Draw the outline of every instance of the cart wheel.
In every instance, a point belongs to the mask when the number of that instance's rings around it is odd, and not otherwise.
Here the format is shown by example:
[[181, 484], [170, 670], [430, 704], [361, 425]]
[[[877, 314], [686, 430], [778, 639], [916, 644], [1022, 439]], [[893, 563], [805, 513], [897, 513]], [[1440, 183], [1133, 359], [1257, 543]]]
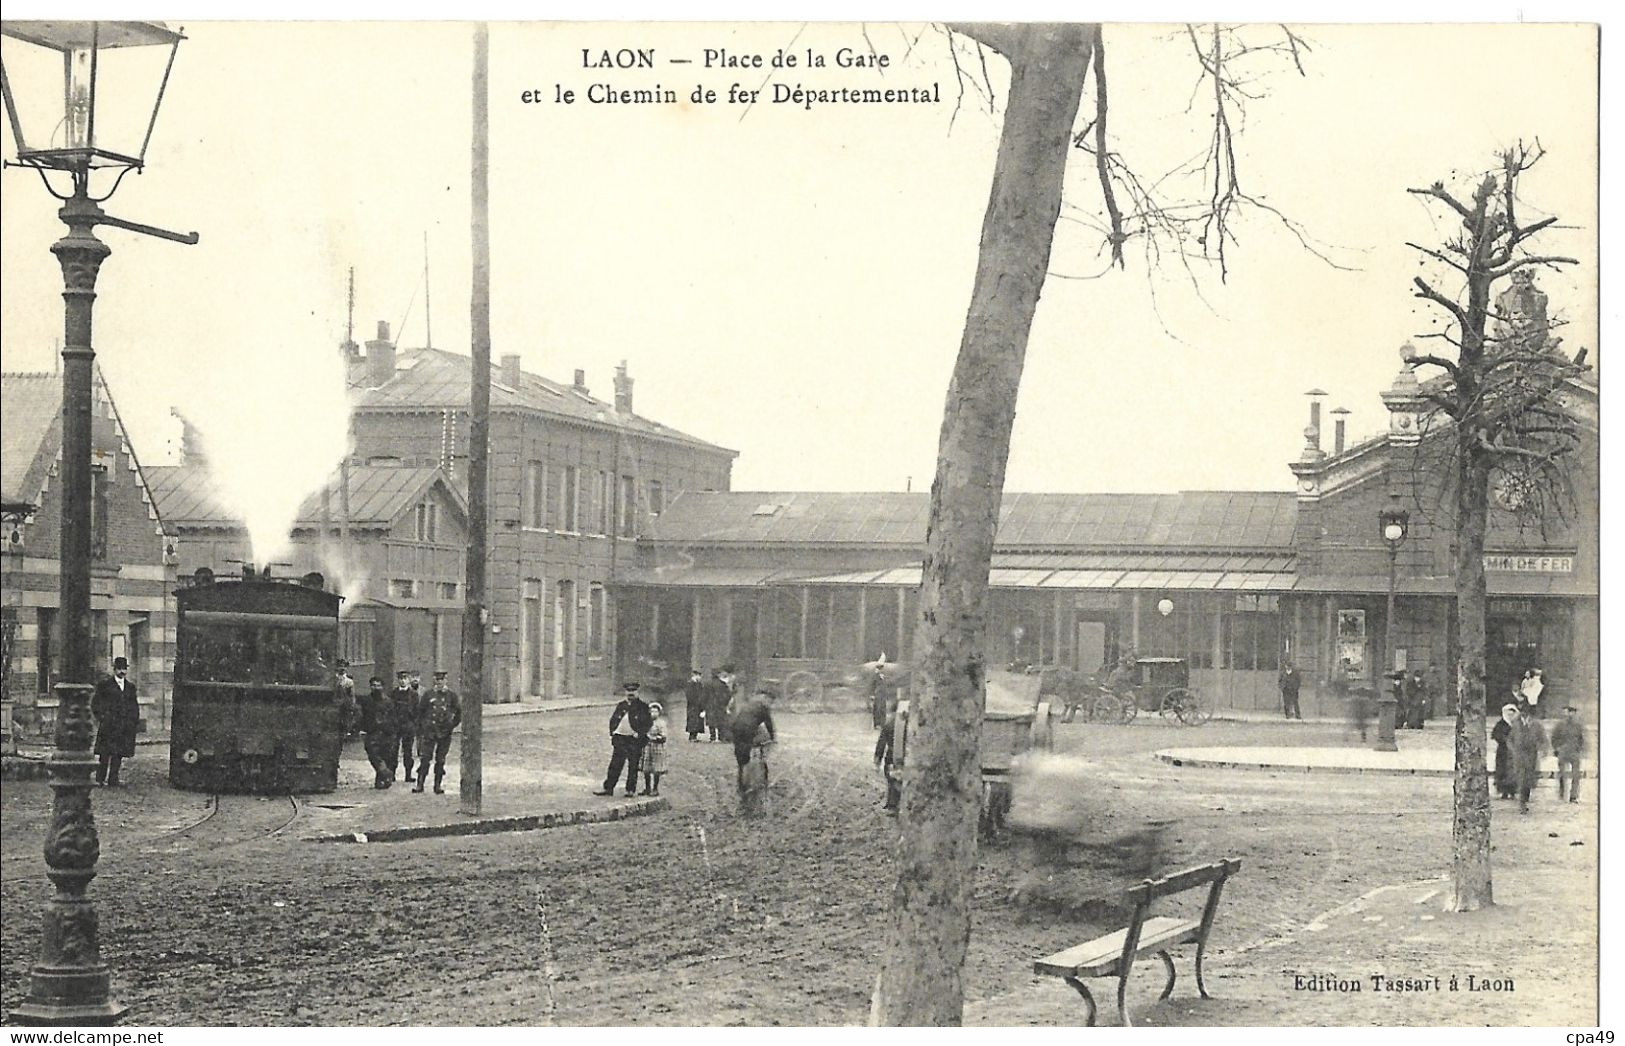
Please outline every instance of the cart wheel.
[[822, 697], [823, 685], [817, 674], [807, 670], [799, 670], [790, 674], [784, 682], [783, 691], [787, 709], [795, 713], [809, 712], [816, 709]]
[[1090, 719], [1094, 721], [1113, 723], [1121, 721], [1123, 713], [1123, 702], [1115, 694], [1101, 692], [1092, 703]]
[[1117, 722], [1123, 725], [1127, 725], [1133, 722], [1139, 711], [1137, 700], [1132, 697], [1121, 699], [1121, 713]]
[[1170, 716], [1179, 717], [1182, 703], [1189, 695], [1189, 691], [1176, 687], [1165, 694], [1158, 708], [1159, 715], [1165, 718]]
[[1184, 696], [1177, 712], [1182, 723], [1189, 726], [1201, 726], [1211, 718], [1211, 710], [1203, 699], [1191, 691], [1183, 691]]

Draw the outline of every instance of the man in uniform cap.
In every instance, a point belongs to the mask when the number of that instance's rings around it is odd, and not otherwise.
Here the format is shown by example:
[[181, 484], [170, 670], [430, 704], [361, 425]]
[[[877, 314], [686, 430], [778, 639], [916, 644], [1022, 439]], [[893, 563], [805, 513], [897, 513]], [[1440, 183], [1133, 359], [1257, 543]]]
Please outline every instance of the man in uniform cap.
[[649, 706], [639, 697], [640, 684], [628, 681], [623, 688], [625, 696], [616, 706], [609, 720], [612, 753], [603, 788], [594, 794], [605, 796], [613, 795], [616, 783], [625, 767], [625, 795], [630, 797], [636, 794], [637, 776], [643, 746], [652, 722], [652, 713]]
[[390, 711], [391, 725], [399, 746], [400, 762], [404, 770], [403, 781], [413, 781], [415, 735], [419, 695], [417, 690], [410, 685], [410, 672], [403, 669], [396, 672], [396, 684], [390, 695]]
[[118, 787], [121, 760], [135, 755], [135, 739], [139, 718], [139, 707], [135, 683], [127, 678], [128, 664], [126, 657], [120, 656], [112, 660], [113, 674], [97, 683], [90, 706], [98, 729], [93, 751], [98, 756], [97, 783], [112, 787]]
[[380, 677], [374, 676], [369, 679], [369, 691], [360, 698], [360, 723], [366, 753], [375, 773], [375, 788], [383, 790], [392, 786], [397, 756], [392, 711]]
[[414, 793], [423, 792], [432, 759], [435, 780], [434, 793], [442, 795], [445, 760], [448, 753], [452, 734], [461, 721], [462, 711], [459, 696], [446, 685], [447, 670], [435, 670], [433, 687], [419, 699], [417, 730], [418, 775]]

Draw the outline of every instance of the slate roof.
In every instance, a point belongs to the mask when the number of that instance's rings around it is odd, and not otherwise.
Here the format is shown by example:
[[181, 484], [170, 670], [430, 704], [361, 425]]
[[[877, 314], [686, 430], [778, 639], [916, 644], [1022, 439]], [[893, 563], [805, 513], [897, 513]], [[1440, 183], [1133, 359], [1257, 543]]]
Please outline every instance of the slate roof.
[[49, 442], [53, 452], [59, 437], [49, 438], [56, 429], [61, 407], [61, 376], [49, 373], [19, 373], [0, 374], [0, 493], [6, 503], [33, 503], [38, 492], [39, 477], [30, 477], [43, 445]]
[[[1138, 549], [1267, 551], [1292, 553], [1297, 500], [1291, 492], [1212, 492], [1165, 494], [1005, 494], [996, 542], [1004, 550]], [[797, 544], [918, 546], [924, 543], [929, 506], [928, 493], [684, 492], [670, 503], [654, 525], [650, 537], [658, 544]]]
[[[468, 409], [472, 358], [440, 349], [398, 349], [394, 377], [379, 387], [370, 387], [366, 359], [352, 362], [349, 375], [357, 409], [411, 410], [457, 408]], [[713, 444], [635, 414], [617, 414], [611, 404], [525, 371], [518, 389], [501, 384], [501, 368], [492, 365], [491, 410], [527, 409], [603, 427], [618, 427], [624, 431], [657, 438], [736, 457], [739, 452]]]
[[[438, 468], [374, 467], [351, 467], [350, 472], [350, 525], [361, 528], [385, 528], [392, 524], [419, 499], [437, 478], [444, 484], [461, 512], [467, 510], [461, 495]], [[187, 466], [162, 466], [145, 469], [147, 481], [159, 513], [167, 525], [180, 528], [233, 527], [242, 525], [238, 516], [224, 504], [207, 469]], [[299, 509], [296, 526], [319, 527], [321, 519], [319, 491], [306, 498]], [[330, 521], [337, 526], [340, 500], [336, 475], [330, 505]]]

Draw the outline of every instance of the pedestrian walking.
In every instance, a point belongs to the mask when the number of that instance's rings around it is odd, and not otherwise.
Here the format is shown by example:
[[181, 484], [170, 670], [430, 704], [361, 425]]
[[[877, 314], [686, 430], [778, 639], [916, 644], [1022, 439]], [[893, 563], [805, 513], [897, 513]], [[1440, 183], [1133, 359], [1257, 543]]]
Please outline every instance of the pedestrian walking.
[[658, 797], [660, 782], [667, 765], [666, 746], [668, 734], [667, 722], [662, 704], [658, 702], [649, 702], [651, 721], [641, 758], [641, 768], [645, 784], [640, 794]]
[[1279, 675], [1278, 683], [1281, 693], [1284, 718], [1302, 720], [1299, 706], [1299, 698], [1301, 686], [1301, 676], [1293, 663], [1289, 659], [1283, 663]]
[[891, 815], [897, 813], [900, 803], [900, 782], [893, 776], [895, 735], [897, 720], [898, 704], [894, 699], [889, 707], [875, 746], [874, 759], [875, 764], [882, 772], [886, 781], [886, 798], [883, 810]]
[[135, 741], [139, 720], [139, 707], [136, 684], [128, 678], [128, 660], [121, 656], [112, 660], [112, 676], [105, 677], [97, 683], [93, 692], [91, 707], [97, 730], [94, 751], [98, 759], [96, 782], [109, 787], [120, 787], [119, 773], [122, 760], [135, 755]]
[[728, 685], [724, 679], [722, 669], [713, 669], [712, 677], [705, 685], [705, 718], [710, 740], [714, 742], [727, 739], [727, 728], [728, 710], [732, 695]]
[[[413, 778], [416, 722], [418, 713], [418, 692], [411, 684], [411, 673], [406, 670], [396, 672], [396, 684], [390, 695], [390, 726], [398, 747], [400, 764], [404, 772], [402, 778], [403, 782], [411, 782]], [[390, 774], [393, 781], [393, 766]]]
[[1513, 759], [1514, 777], [1520, 804], [1520, 813], [1528, 814], [1529, 810], [1529, 799], [1537, 780], [1539, 763], [1548, 746], [1547, 736], [1543, 727], [1530, 711], [1524, 709], [1513, 726], [1510, 741]]
[[375, 774], [375, 789], [391, 788], [394, 778], [397, 751], [389, 699], [383, 688], [381, 677], [374, 676], [369, 679], [368, 691], [358, 701], [359, 727], [363, 735], [363, 746]]
[[434, 776], [434, 793], [442, 795], [446, 758], [448, 754], [452, 735], [462, 719], [462, 710], [459, 696], [447, 686], [447, 670], [436, 670], [432, 688], [420, 698], [416, 723], [418, 771], [414, 793], [423, 793], [432, 760]]
[[701, 733], [706, 733], [706, 688], [702, 674], [698, 668], [691, 668], [688, 680], [684, 687], [685, 701], [685, 729], [691, 742], [697, 741]]
[[[776, 742], [776, 731], [771, 712], [774, 694], [765, 687], [759, 690], [755, 697], [741, 701], [729, 720], [728, 727], [733, 742], [738, 770], [736, 777], [738, 790], [743, 794], [746, 790], [746, 768], [752, 761], [753, 750], [758, 746]], [[765, 760], [759, 770], [761, 788], [766, 788]]]
[[1567, 800], [1571, 803], [1577, 803], [1581, 772], [1581, 761], [1586, 748], [1586, 733], [1577, 708], [1571, 704], [1564, 708], [1565, 718], [1552, 727], [1551, 744], [1558, 763], [1557, 779], [1559, 798], [1565, 798], [1565, 777], [1568, 782]]
[[1518, 719], [1520, 709], [1516, 703], [1508, 703], [1502, 707], [1502, 717], [1491, 730], [1490, 736], [1495, 745], [1494, 782], [1499, 799], [1511, 799], [1516, 792], [1511, 747], [1511, 738], [1514, 725]]
[[623, 685], [624, 698], [615, 706], [609, 721], [612, 753], [602, 790], [593, 793], [602, 796], [612, 796], [624, 767], [625, 771], [625, 796], [632, 797], [636, 791], [638, 769], [644, 743], [652, 721], [650, 707], [639, 697], [640, 683], [630, 682]]

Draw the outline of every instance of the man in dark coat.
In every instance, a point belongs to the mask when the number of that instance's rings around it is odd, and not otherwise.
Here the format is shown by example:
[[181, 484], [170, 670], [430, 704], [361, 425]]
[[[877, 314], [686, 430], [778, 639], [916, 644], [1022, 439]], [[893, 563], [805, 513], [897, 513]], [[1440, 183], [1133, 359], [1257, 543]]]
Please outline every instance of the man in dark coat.
[[733, 696], [720, 668], [713, 670], [711, 679], [705, 685], [705, 716], [710, 738], [713, 742], [726, 739], [728, 707]]
[[359, 699], [360, 730], [363, 734], [364, 749], [375, 772], [375, 788], [382, 789], [392, 787], [395, 772], [397, 753], [392, 711], [381, 679], [376, 676], [370, 678], [368, 692]]
[[1586, 747], [1585, 729], [1580, 719], [1578, 710], [1573, 704], [1565, 707], [1565, 718], [1554, 726], [1551, 732], [1551, 744], [1558, 763], [1557, 784], [1560, 799], [1565, 797], [1565, 776], [1568, 780], [1567, 800], [1571, 803], [1577, 803], [1580, 778], [1582, 773], [1581, 763]]
[[420, 697], [416, 724], [418, 771], [414, 792], [423, 793], [432, 760], [435, 780], [434, 789], [435, 794], [444, 794], [443, 778], [452, 735], [462, 718], [460, 697], [446, 685], [447, 670], [436, 670], [433, 687]]
[[[728, 728], [733, 740], [737, 766], [737, 788], [742, 793], [746, 791], [745, 769], [751, 760], [754, 748], [758, 745], [776, 742], [776, 730], [771, 713], [771, 707], [774, 697], [771, 690], [764, 688], [753, 698], [741, 702], [729, 721]], [[762, 785], [766, 784], [764, 771]]]
[[639, 696], [640, 684], [628, 681], [623, 687], [625, 696], [616, 706], [609, 720], [612, 753], [603, 788], [593, 794], [603, 796], [612, 796], [623, 767], [625, 768], [625, 796], [631, 797], [636, 794], [637, 776], [642, 751], [653, 719], [650, 707]]
[[698, 740], [698, 736], [706, 731], [705, 719], [706, 703], [706, 688], [700, 669], [691, 669], [690, 675], [684, 689], [685, 697], [685, 729], [691, 742]]
[[[413, 781], [415, 735], [418, 712], [419, 692], [410, 683], [410, 673], [404, 669], [396, 673], [396, 685], [390, 696], [391, 726], [399, 748], [400, 764], [404, 770], [403, 781]], [[393, 769], [390, 775], [393, 781]]]
[[1518, 722], [1513, 725], [1510, 740], [1510, 746], [1513, 758], [1514, 779], [1520, 802], [1520, 813], [1528, 813], [1528, 802], [1537, 780], [1539, 762], [1548, 747], [1544, 726], [1526, 709], [1520, 712]]
[[1301, 676], [1291, 661], [1285, 661], [1280, 671], [1278, 681], [1282, 699], [1284, 718], [1302, 720], [1299, 706], [1299, 698], [1301, 686]]
[[98, 759], [96, 782], [111, 787], [118, 787], [121, 760], [135, 755], [135, 739], [139, 718], [139, 707], [135, 683], [127, 678], [129, 664], [124, 656], [112, 659], [113, 676], [101, 679], [96, 685], [90, 706], [98, 729], [94, 749]]

